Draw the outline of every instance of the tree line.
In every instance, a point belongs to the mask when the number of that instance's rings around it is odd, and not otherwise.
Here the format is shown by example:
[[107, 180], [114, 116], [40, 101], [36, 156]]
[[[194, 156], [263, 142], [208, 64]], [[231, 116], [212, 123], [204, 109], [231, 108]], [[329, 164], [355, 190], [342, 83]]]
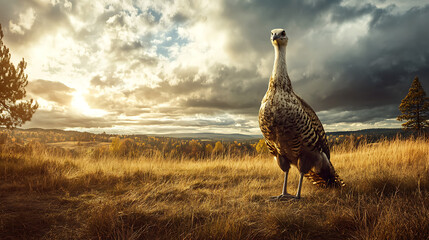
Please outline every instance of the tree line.
[[[89, 156], [95, 159], [106, 157], [137, 158], [142, 156], [171, 159], [180, 159], [182, 158], [198, 160], [219, 157], [231, 157], [233, 158], [247, 156], [270, 156], [267, 147], [263, 139], [257, 139], [236, 141], [228, 140], [216, 140], [186, 139], [166, 137], [160, 137], [141, 135], [116, 135], [103, 133], [97, 134], [73, 131], [33, 129], [21, 129], [17, 128], [12, 130], [4, 128], [0, 130], [0, 149], [4, 152], [11, 151], [17, 153], [32, 153], [41, 151], [60, 156], [67, 155], [78, 157], [79, 156]], [[381, 139], [390, 139], [399, 136], [390, 132], [388, 135], [381, 133], [372, 134], [346, 134], [328, 133], [327, 138], [331, 149], [339, 146], [346, 147], [350, 150], [356, 149], [361, 144], [376, 142]], [[406, 134], [401, 137], [407, 137]]]

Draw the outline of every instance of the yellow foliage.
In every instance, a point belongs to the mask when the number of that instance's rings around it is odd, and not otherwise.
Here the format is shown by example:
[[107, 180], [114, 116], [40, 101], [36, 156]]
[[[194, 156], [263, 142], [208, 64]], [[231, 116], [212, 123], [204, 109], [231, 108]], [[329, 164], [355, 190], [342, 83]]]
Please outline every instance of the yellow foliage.
[[123, 157], [133, 157], [138, 156], [139, 151], [138, 150], [138, 146], [134, 141], [133, 139], [127, 138], [126, 139], [115, 138], [111, 140], [113, 141], [110, 145], [110, 151], [113, 155]]
[[256, 149], [257, 153], [261, 154], [265, 154], [268, 153], [268, 149], [266, 143], [264, 139], [260, 139], [257, 144], [256, 147]]
[[218, 140], [215, 144], [215, 146], [213, 150], [213, 153], [219, 154], [224, 152], [224, 148], [223, 144], [219, 141]]
[[213, 147], [211, 144], [207, 144], [205, 148], [205, 153], [208, 155], [212, 154], [214, 148]]

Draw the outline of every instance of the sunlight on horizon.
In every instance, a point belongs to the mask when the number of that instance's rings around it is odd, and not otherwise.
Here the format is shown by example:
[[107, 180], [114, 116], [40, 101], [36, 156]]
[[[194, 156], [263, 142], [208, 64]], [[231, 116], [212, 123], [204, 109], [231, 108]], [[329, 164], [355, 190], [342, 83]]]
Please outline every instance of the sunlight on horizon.
[[84, 98], [82, 93], [77, 91], [76, 91], [72, 94], [73, 96], [71, 103], [71, 108], [72, 106], [73, 110], [87, 116], [94, 117], [102, 117], [108, 114], [108, 112], [104, 110], [91, 108]]

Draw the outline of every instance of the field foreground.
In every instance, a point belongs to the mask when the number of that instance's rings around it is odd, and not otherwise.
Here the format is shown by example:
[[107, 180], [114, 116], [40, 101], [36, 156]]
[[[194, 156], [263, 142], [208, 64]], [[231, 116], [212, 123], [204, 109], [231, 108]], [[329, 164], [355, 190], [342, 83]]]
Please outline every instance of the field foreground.
[[[334, 148], [331, 160], [341, 178], [345, 181], [346, 187], [339, 189], [320, 189], [305, 181], [302, 190], [302, 200], [274, 203], [266, 201], [269, 196], [281, 194], [283, 174], [271, 157], [216, 158], [202, 161], [194, 160], [172, 160], [157, 158], [138, 158], [132, 159], [105, 157], [97, 159], [90, 157], [57, 156], [43, 151], [29, 153], [2, 152], [0, 159], [0, 239], [429, 239], [429, 144], [428, 140], [393, 140], [351, 147], [345, 144]], [[298, 171], [293, 167], [290, 172], [288, 190], [294, 194], [298, 183]]]

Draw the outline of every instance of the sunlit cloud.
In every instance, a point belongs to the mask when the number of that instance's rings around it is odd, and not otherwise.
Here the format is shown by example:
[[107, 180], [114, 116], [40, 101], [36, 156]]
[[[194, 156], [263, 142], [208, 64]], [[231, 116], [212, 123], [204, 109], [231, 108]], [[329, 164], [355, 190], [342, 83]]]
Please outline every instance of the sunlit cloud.
[[71, 106], [73, 110], [74, 111], [83, 115], [93, 117], [102, 117], [108, 114], [108, 112], [104, 110], [100, 109], [94, 109], [89, 106], [81, 92], [77, 91], [73, 93], [73, 98], [71, 102]]
[[32, 8], [28, 8], [25, 12], [19, 14], [19, 15], [18, 19], [16, 23], [13, 20], [9, 21], [9, 28], [11, 32], [23, 35], [25, 31], [31, 29], [32, 25], [33, 26], [36, 16], [35, 17], [35, 12]]

